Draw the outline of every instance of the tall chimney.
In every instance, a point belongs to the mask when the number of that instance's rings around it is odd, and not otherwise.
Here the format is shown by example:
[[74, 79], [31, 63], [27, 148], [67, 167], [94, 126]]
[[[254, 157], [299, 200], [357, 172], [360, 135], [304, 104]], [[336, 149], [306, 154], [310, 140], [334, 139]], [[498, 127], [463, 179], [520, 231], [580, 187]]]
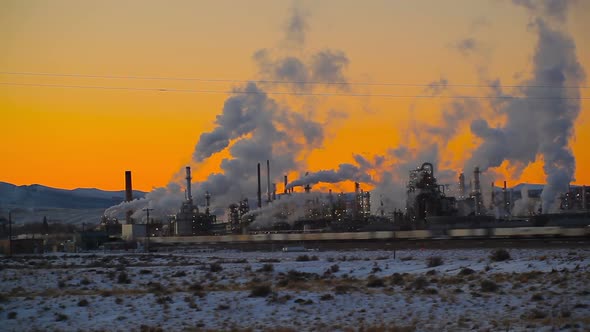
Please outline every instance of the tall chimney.
[[211, 196], [209, 192], [207, 190], [206, 192], [206, 196], [205, 194], [206, 202], [206, 208], [205, 212], [208, 216], [210, 213], [210, 200]]
[[359, 198], [360, 184], [357, 182], [355, 182], [354, 185], [355, 186], [354, 193], [355, 193], [354, 200], [354, 205], [353, 212], [354, 218], [357, 218], [359, 213], [360, 207], [360, 196]]
[[190, 166], [186, 166], [186, 197], [187, 201], [192, 201], [191, 182], [191, 170]]
[[271, 196], [272, 191], [271, 191], [270, 172], [270, 163], [268, 159], [267, 161], [267, 202], [269, 203], [272, 201]]
[[257, 195], [257, 204], [258, 208], [260, 208], [262, 207], [261, 196], [261, 180], [260, 167], [260, 163], [258, 163], [257, 166], [257, 188], [258, 186]]
[[[129, 202], [133, 200], [132, 181], [131, 171], [127, 170], [129, 171], [125, 171], [125, 202]], [[126, 223], [130, 225], [133, 221], [131, 217], [133, 214], [133, 210], [127, 210], [125, 215]]]
[[480, 176], [480, 172], [479, 167], [475, 167], [474, 172], [474, 185], [475, 205], [475, 214], [478, 215], [480, 214], [481, 203], [481, 197]]
[[459, 178], [459, 194], [460, 198], [465, 198], [465, 177], [463, 173], [460, 173]]
[[127, 170], [129, 171], [125, 171], [125, 201], [128, 202], [132, 201], [133, 199], [132, 184], [132, 180], [131, 171]]
[[284, 194], [287, 194], [288, 192], [287, 186], [288, 184], [288, 179], [287, 175], [284, 175]]

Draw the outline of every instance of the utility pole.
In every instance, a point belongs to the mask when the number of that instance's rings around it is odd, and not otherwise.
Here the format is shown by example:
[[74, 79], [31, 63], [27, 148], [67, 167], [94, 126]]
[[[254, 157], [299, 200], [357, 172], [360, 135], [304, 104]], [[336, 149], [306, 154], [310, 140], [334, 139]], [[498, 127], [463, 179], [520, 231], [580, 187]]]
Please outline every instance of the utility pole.
[[155, 209], [151, 208], [144, 208], [143, 211], [146, 211], [147, 216], [146, 227], [146, 236], [145, 251], [149, 253], [149, 245], [150, 231], [149, 227], [150, 223], [150, 219], [149, 217], [150, 211], [152, 211]]
[[12, 212], [10, 209], [8, 213], [9, 232], [9, 255], [7, 256], [11, 257], [12, 255], [13, 250], [12, 249]]

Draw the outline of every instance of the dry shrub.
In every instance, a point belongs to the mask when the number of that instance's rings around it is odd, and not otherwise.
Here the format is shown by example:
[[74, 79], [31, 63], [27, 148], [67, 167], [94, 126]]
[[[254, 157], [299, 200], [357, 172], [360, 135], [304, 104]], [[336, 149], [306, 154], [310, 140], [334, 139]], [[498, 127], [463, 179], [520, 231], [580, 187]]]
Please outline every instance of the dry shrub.
[[443, 264], [443, 260], [442, 257], [438, 256], [431, 256], [433, 257], [429, 257], [427, 261], [427, 267], [435, 267], [439, 266]]
[[547, 313], [537, 308], [535, 308], [528, 312], [523, 318], [536, 319], [543, 319], [547, 317], [548, 315]]
[[459, 275], [465, 276], [467, 275], [471, 275], [475, 273], [475, 271], [473, 269], [469, 268], [465, 267], [467, 268], [462, 268], [460, 272], [459, 271]]
[[367, 287], [375, 288], [380, 287], [384, 287], [385, 285], [385, 283], [383, 279], [375, 277], [370, 277], [367, 282]]
[[305, 261], [317, 261], [318, 259], [318, 257], [316, 256], [309, 256], [305, 254], [306, 255], [301, 255], [296, 258], [296, 261], [300, 261], [298, 262]]
[[251, 290], [249, 297], [266, 297], [272, 293], [272, 289], [270, 285], [268, 284], [258, 284], [260, 285], [255, 285]]
[[61, 313], [55, 313], [55, 321], [66, 321], [68, 318], [69, 317], [65, 314]]
[[404, 279], [403, 275], [399, 273], [394, 273], [391, 277], [391, 284], [394, 285], [403, 285], [405, 280]]
[[186, 276], [186, 272], [184, 271], [178, 271], [174, 273], [171, 277], [177, 278], [178, 277], [184, 277]]
[[273, 264], [267, 263], [268, 264], [263, 264], [263, 266], [259, 269], [256, 271], [261, 272], [272, 272], [274, 271], [274, 267]]
[[123, 271], [118, 275], [117, 282], [120, 284], [130, 284], [131, 282], [130, 278], [129, 277], [125, 271]]
[[344, 284], [342, 284], [334, 287], [334, 290], [335, 294], [340, 295], [349, 293], [349, 292], [357, 290], [357, 288], [353, 286]]
[[511, 258], [509, 252], [505, 249], [500, 248], [493, 251], [492, 252], [490, 256], [490, 258], [491, 260], [496, 262], [509, 260]]
[[428, 280], [424, 277], [419, 277], [415, 279], [409, 287], [410, 289], [421, 290], [427, 287], [429, 284]]
[[499, 287], [494, 281], [488, 280], [483, 280], [481, 283], [481, 291], [484, 292], [496, 292], [499, 288]]
[[209, 267], [210, 272], [215, 272], [213, 273], [219, 272], [223, 270], [223, 268], [220, 263], [216, 262], [210, 264], [210, 269]]

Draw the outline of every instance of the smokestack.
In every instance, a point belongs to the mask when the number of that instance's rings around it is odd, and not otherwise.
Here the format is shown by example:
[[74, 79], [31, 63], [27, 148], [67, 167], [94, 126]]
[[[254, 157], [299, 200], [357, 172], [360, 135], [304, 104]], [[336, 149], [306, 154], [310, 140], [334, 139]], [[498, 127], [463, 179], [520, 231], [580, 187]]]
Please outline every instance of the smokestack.
[[269, 203], [272, 201], [271, 196], [271, 190], [270, 173], [270, 163], [268, 159], [267, 162], [267, 202]]
[[208, 216], [210, 213], [210, 200], [211, 196], [209, 192], [207, 190], [206, 192], [206, 196], [205, 194], [206, 202], [206, 207], [205, 212]]
[[258, 188], [257, 195], [257, 204], [258, 208], [261, 208], [262, 204], [261, 199], [261, 180], [260, 167], [260, 163], [258, 163], [257, 166], [257, 184]]
[[354, 218], [357, 218], [359, 213], [360, 207], [360, 196], [359, 198], [360, 184], [357, 182], [355, 182], [354, 185], [355, 186], [354, 193], [355, 193], [354, 200], [354, 207], [353, 212]]
[[463, 173], [460, 173], [459, 178], [459, 194], [460, 198], [464, 198], [465, 196], [465, 177]]
[[480, 178], [480, 172], [479, 167], [475, 167], [474, 172], [474, 185], [475, 205], [475, 214], [478, 215], [480, 214], [481, 197]]
[[474, 190], [476, 193], [480, 193], [481, 188], [480, 187], [480, 173], [479, 167], [475, 167], [474, 172]]
[[287, 175], [284, 175], [284, 194], [287, 194], [288, 192], [287, 186], [288, 184], [288, 179]]
[[191, 170], [190, 166], [186, 166], [186, 200], [188, 201], [192, 201], [191, 182]]
[[[127, 170], [129, 171], [125, 171], [125, 201], [128, 202], [132, 201], [133, 199], [132, 182], [132, 178], [131, 171]], [[126, 217], [126, 223], [128, 224], [132, 224], [132, 220], [131, 216], [133, 215], [133, 211], [131, 210], [127, 210], [125, 215]]]
[[128, 202], [132, 201], [133, 199], [132, 184], [132, 180], [131, 171], [127, 170], [129, 171], [125, 171], [125, 201]]

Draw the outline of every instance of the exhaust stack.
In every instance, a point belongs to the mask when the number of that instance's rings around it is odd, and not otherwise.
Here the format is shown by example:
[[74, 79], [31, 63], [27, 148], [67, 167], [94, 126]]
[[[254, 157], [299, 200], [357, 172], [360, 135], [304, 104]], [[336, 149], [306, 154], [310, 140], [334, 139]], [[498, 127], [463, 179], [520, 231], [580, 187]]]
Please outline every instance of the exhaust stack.
[[132, 201], [133, 200], [132, 183], [132, 178], [131, 171], [127, 170], [129, 171], [125, 171], [125, 201], [128, 202]]
[[460, 173], [459, 178], [459, 195], [461, 199], [464, 199], [465, 197], [465, 177], [463, 173]]
[[[132, 201], [133, 199], [132, 182], [132, 178], [131, 171], [127, 170], [126, 172], [125, 170], [125, 201], [128, 202]], [[131, 224], [133, 222], [131, 217], [133, 214], [133, 210], [127, 210], [125, 215], [126, 217], [126, 222], [127, 224]]]
[[481, 197], [480, 176], [480, 172], [481, 174], [479, 167], [475, 167], [474, 172], [474, 185], [475, 205], [475, 213], [476, 215], [480, 215], [481, 211]]
[[190, 166], [186, 166], [186, 200], [188, 201], [192, 201], [191, 180], [192, 178], [191, 175], [191, 170]]
[[284, 194], [287, 194], [288, 192], [287, 186], [288, 184], [288, 179], [287, 175], [284, 175]]
[[257, 166], [257, 204], [258, 208], [260, 208], [262, 207], [261, 196], [261, 180], [260, 167], [260, 163], [258, 163]]

